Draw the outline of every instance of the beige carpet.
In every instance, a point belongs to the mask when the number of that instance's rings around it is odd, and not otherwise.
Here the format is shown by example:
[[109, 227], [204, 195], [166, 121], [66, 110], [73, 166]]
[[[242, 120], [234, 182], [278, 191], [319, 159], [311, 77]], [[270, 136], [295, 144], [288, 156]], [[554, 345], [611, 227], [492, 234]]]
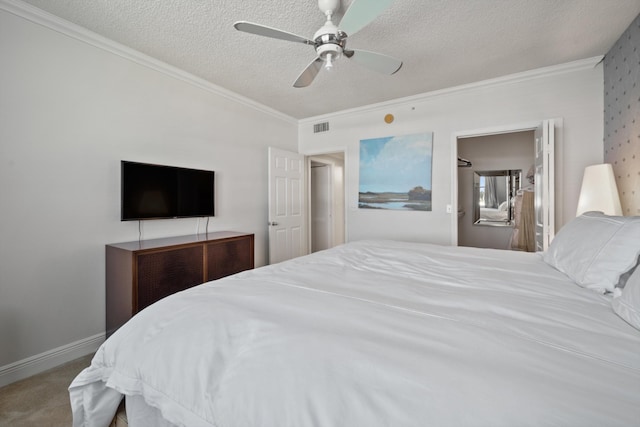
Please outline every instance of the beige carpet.
[[75, 360], [37, 375], [0, 388], [0, 427], [36, 427], [54, 427], [71, 426], [72, 422], [70, 403], [67, 389], [74, 377], [83, 369], [89, 365], [93, 354]]

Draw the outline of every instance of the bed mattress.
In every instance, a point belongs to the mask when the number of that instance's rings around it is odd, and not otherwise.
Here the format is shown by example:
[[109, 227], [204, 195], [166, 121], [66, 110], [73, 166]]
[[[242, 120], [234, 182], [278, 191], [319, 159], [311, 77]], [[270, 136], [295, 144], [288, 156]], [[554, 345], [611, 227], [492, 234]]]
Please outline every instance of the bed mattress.
[[139, 313], [101, 345], [92, 362], [69, 386], [75, 426], [108, 426], [122, 397], [127, 396], [129, 426], [271, 426], [275, 427], [338, 426], [629, 426], [640, 423], [640, 333], [612, 312], [610, 297], [577, 286], [563, 274], [543, 262], [540, 254], [386, 241], [360, 241], [204, 284], [163, 299]]

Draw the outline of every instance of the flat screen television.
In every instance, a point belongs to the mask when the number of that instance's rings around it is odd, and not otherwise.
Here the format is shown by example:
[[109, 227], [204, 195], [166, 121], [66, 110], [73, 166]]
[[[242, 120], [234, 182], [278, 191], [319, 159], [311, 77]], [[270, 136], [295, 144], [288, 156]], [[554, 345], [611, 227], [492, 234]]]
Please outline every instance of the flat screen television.
[[202, 170], [127, 161], [122, 160], [121, 165], [121, 221], [194, 217], [203, 217], [214, 216], [214, 171]]

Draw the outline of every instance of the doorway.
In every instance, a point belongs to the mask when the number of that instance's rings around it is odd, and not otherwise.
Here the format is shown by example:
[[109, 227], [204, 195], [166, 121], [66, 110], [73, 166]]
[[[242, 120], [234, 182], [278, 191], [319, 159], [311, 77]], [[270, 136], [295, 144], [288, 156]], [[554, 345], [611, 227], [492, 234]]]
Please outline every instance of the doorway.
[[[459, 154], [459, 143], [465, 139], [486, 137], [495, 139], [502, 135], [508, 139], [516, 135], [525, 135], [527, 147], [530, 140], [534, 159], [532, 171], [530, 163], [522, 166], [521, 182], [523, 186], [533, 190], [529, 195], [533, 194], [534, 218], [535, 222], [534, 245], [536, 251], [545, 251], [555, 234], [555, 217], [562, 214], [556, 208], [555, 199], [556, 195], [555, 187], [562, 188], [562, 182], [555, 177], [555, 162], [556, 158], [562, 165], [562, 137], [563, 119], [542, 120], [544, 121], [501, 126], [478, 130], [460, 132], [452, 134], [452, 163], [454, 167], [452, 175], [452, 203], [453, 211], [458, 211], [451, 224], [452, 228], [452, 245], [460, 244], [461, 224], [466, 224], [471, 220], [467, 216], [473, 217], [473, 211], [469, 213], [469, 204], [463, 205], [461, 199], [468, 188], [475, 192], [475, 187], [463, 186], [459, 171], [463, 169], [472, 170], [472, 166], [480, 166], [483, 170], [487, 165], [473, 165], [473, 159], [467, 159]], [[515, 234], [520, 232], [517, 219], [513, 229], [502, 233], [496, 244], [487, 244], [487, 240], [481, 236], [481, 244], [473, 243], [468, 246], [493, 247], [500, 249], [510, 249]], [[493, 154], [495, 162], [502, 158], [505, 153], [501, 152]], [[514, 169], [508, 165], [501, 165], [499, 169]], [[479, 230], [483, 226], [474, 225]], [[485, 229], [482, 233], [491, 233]], [[535, 183], [532, 187], [531, 177]]]
[[333, 247], [345, 242], [345, 215], [344, 152], [335, 152], [314, 155], [307, 157], [309, 184], [309, 203], [308, 216], [309, 244], [310, 252], [315, 252]]
[[[469, 161], [469, 165], [465, 164], [458, 167], [458, 245], [476, 247], [500, 249], [511, 249], [514, 230], [513, 215], [517, 193], [535, 190], [527, 177], [533, 175], [535, 158], [535, 138], [533, 130], [460, 138], [457, 143], [458, 156]], [[506, 171], [517, 171], [518, 188], [513, 191], [495, 191], [491, 194], [501, 194], [493, 204], [475, 199], [479, 196], [490, 194], [481, 191], [483, 187], [478, 187], [478, 177], [482, 178], [496, 175]], [[504, 213], [504, 222], [494, 219]], [[491, 220], [483, 220], [485, 214]], [[533, 216], [533, 210], [529, 213]]]

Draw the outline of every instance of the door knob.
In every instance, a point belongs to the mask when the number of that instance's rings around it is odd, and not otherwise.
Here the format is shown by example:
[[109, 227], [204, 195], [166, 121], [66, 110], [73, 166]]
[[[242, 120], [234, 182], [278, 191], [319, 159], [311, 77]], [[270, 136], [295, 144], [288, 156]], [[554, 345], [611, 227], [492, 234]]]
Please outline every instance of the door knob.
[[280, 225], [276, 222], [269, 222], [268, 225], [273, 226], [275, 226]]

